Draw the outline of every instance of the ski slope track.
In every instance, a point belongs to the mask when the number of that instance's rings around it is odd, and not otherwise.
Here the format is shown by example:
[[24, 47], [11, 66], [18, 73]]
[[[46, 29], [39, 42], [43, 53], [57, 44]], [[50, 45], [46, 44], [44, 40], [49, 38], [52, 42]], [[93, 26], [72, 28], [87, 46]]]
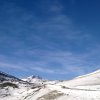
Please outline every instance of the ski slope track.
[[20, 79], [2, 72], [0, 72], [0, 100], [100, 100], [100, 70], [98, 70], [92, 73], [80, 76], [75, 78], [71, 80], [65, 81], [57, 81], [59, 80], [53, 81], [45, 80], [38, 76], [33, 76], [33, 75], [25, 79]]

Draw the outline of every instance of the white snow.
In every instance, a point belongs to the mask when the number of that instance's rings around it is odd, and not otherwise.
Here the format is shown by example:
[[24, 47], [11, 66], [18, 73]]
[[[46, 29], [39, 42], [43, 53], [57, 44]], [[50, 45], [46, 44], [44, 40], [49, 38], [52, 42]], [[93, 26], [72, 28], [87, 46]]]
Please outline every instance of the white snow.
[[[47, 100], [47, 99], [44, 98], [46, 97], [42, 95], [49, 95], [47, 94], [53, 91], [57, 91], [63, 94], [63, 95], [59, 96], [61, 97], [55, 98], [54, 100], [95, 100], [100, 100], [100, 70], [97, 71], [86, 75], [85, 75], [77, 77], [69, 81], [65, 81], [61, 82], [57, 81], [45, 81], [47, 82], [42, 81], [42, 79], [36, 79], [38, 78], [33, 79], [32, 77], [29, 78], [33, 80], [30, 82], [36, 83], [34, 84], [32, 84], [29, 86], [25, 86], [25, 83], [24, 85], [20, 84], [17, 85], [20, 87], [15, 89], [11, 87], [6, 87], [2, 89], [0, 89], [0, 100], [39, 100], [41, 99], [37, 99], [40, 97], [44, 97], [43, 99], [40, 100]], [[43, 84], [39, 86], [38, 85], [35, 84], [37, 83], [38, 84], [40, 82], [44, 82]], [[3, 94], [7, 94], [6, 93], [10, 94], [10, 95], [3, 97]], [[37, 86], [34, 87], [36, 88], [32, 88], [32, 85], [35, 85]], [[49, 99], [48, 100], [49, 100], [53, 100], [54, 99], [52, 99], [47, 98]]]

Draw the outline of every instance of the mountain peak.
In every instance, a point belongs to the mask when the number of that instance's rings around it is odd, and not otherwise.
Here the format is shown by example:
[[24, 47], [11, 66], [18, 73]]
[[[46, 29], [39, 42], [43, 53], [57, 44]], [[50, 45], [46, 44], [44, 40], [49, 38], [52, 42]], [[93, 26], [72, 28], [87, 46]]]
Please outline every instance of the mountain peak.
[[41, 79], [43, 78], [37, 75], [32, 75], [26, 78], [31, 79]]
[[24, 79], [22, 79], [22, 80], [32, 83], [42, 83], [43, 81], [42, 77], [41, 77], [37, 75], [32, 75]]

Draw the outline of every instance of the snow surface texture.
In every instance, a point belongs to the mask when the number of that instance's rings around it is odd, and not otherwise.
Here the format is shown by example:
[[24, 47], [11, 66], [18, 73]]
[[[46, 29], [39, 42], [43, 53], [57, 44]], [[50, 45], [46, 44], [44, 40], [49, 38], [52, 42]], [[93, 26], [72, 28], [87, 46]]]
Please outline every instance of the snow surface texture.
[[[52, 81], [44, 80], [41, 78], [37, 76], [31, 76], [25, 79], [22, 79], [25, 81], [22, 81], [19, 79], [15, 77], [10, 76], [6, 74], [6, 76], [1, 74], [0, 75], [0, 79], [2, 76], [3, 80], [3, 81], [0, 82], [0, 100], [100, 100], [100, 70], [97, 71], [86, 75], [85, 75], [77, 77], [71, 80], [67, 81], [62, 81], [64, 82], [58, 81]], [[13, 78], [13, 82], [12, 80]]]

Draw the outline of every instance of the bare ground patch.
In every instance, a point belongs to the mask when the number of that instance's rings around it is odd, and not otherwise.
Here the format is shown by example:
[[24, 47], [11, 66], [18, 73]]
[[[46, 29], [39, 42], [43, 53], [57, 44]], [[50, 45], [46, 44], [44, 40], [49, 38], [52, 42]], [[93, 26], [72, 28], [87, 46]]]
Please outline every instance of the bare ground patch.
[[53, 91], [38, 98], [37, 100], [53, 100], [59, 97], [64, 95], [64, 94], [55, 90], [56, 91]]

